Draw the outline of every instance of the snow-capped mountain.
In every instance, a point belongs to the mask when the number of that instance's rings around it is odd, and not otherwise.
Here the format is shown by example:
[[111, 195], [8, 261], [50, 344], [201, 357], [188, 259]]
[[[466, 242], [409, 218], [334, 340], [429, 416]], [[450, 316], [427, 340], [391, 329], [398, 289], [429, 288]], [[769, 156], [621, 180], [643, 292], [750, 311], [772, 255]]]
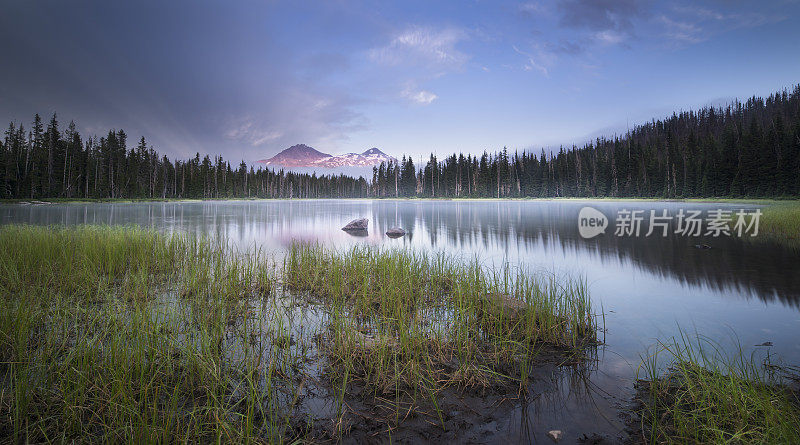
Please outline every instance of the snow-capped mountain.
[[351, 167], [369, 167], [380, 164], [382, 162], [396, 161], [396, 159], [387, 155], [376, 148], [372, 148], [362, 153], [348, 153], [340, 155], [330, 155], [319, 151], [304, 144], [299, 144], [288, 148], [268, 159], [259, 160], [258, 162], [270, 166], [293, 167], [317, 167], [328, 168]]

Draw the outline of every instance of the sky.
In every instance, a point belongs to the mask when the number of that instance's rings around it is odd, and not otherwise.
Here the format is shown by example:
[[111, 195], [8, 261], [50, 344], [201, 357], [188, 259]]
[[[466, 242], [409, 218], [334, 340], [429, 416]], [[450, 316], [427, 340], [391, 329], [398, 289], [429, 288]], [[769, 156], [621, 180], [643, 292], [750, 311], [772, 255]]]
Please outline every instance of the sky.
[[623, 133], [630, 126], [681, 111], [790, 88], [800, 81], [800, 0], [759, 1], [717, 0], [664, 2], [625, 0], [505, 1], [319, 1], [116, 1], [4, 0], [0, 17], [0, 126], [14, 120], [29, 127], [35, 112], [49, 118], [55, 111], [63, 126], [73, 119], [82, 133], [103, 135], [110, 129], [124, 128], [131, 142], [143, 136], [161, 153], [180, 158], [219, 154], [233, 162], [262, 160], [294, 144], [304, 143], [327, 153], [361, 152], [375, 146], [392, 156], [492, 152], [506, 147], [511, 151], [534, 150]]

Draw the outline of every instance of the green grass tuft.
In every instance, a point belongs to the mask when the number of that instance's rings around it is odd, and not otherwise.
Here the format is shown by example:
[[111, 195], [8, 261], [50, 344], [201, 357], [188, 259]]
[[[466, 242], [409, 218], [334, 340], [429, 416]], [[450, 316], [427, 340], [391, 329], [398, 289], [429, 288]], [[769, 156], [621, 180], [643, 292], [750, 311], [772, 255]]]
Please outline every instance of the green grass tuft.
[[358, 378], [376, 396], [398, 395], [415, 400], [421, 396], [435, 403], [437, 392], [449, 386], [466, 387], [489, 386], [503, 382], [518, 382], [521, 390], [525, 391], [532, 361], [544, 353], [553, 357], [572, 354], [583, 357], [588, 345], [595, 345], [597, 328], [584, 282], [573, 280], [560, 283], [553, 278], [530, 275], [519, 269], [484, 270], [477, 261], [464, 263], [444, 254], [429, 255], [406, 250], [384, 250], [366, 247], [355, 247], [342, 252], [310, 244], [293, 244], [284, 260], [284, 282], [292, 290], [306, 292], [330, 306], [334, 316], [323, 344], [333, 371], [343, 389]]
[[243, 255], [215, 242], [130, 227], [52, 227], [6, 226], [0, 227], [0, 366], [0, 442], [208, 442], [283, 442], [294, 434], [286, 427], [297, 389], [291, 367], [301, 359], [299, 351], [275, 353], [274, 334], [263, 326], [276, 316], [262, 296], [274, 286], [274, 269], [257, 251]]
[[759, 237], [770, 240], [773, 240], [792, 247], [800, 248], [800, 202], [796, 201], [777, 203], [766, 207], [762, 210], [763, 214], [760, 220]]
[[[647, 443], [668, 443], [673, 444], [696, 443], [710, 444], [745, 443], [751, 444], [800, 443], [800, 400], [797, 393], [788, 387], [787, 372], [766, 362], [758, 363], [753, 356], [746, 356], [740, 348], [736, 355], [724, 355], [718, 345], [700, 337], [694, 340], [682, 333], [680, 338], [670, 343], [661, 343], [655, 353], [646, 359], [640, 369], [646, 376], [638, 385], [639, 416], [641, 421], [633, 437]], [[667, 372], [659, 373], [659, 360], [667, 360]]]

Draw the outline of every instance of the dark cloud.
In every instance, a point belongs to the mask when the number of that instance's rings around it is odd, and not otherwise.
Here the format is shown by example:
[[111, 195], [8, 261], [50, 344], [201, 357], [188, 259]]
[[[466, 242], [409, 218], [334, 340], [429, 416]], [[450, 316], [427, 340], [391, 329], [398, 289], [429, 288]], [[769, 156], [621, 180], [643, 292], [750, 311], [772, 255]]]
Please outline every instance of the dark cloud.
[[46, 115], [57, 111], [62, 120], [74, 119], [83, 131], [103, 133], [111, 128], [123, 128], [134, 138], [144, 134], [159, 150], [171, 156], [187, 157], [197, 152], [223, 155], [234, 160], [253, 160], [300, 141], [315, 144], [333, 144], [346, 138], [348, 132], [364, 123], [353, 107], [358, 100], [345, 90], [330, 85], [325, 78], [348, 68], [347, 57], [328, 51], [297, 51], [315, 45], [301, 33], [289, 34], [295, 47], [278, 40], [273, 2], [250, 3], [245, 7], [229, 7], [223, 3], [189, 0], [120, 2], [42, 0], [37, 2], [15, 1], [5, 3], [0, 18], [0, 51], [3, 67], [0, 72], [0, 121], [16, 120], [28, 123], [36, 112]]
[[531, 31], [535, 37], [528, 46], [530, 53], [526, 52], [527, 61], [523, 68], [537, 67], [545, 75], [561, 56], [571, 56], [592, 55], [597, 48], [616, 46], [630, 48], [629, 40], [636, 35], [635, 31], [638, 24], [648, 18], [649, 12], [645, 10], [650, 7], [650, 3], [634, 0], [568, 0], [544, 3], [524, 3], [518, 8], [522, 15], [532, 22], [544, 27], [549, 24], [552, 28], [549, 32]]
[[768, 8], [762, 8], [758, 11], [745, 10], [732, 8], [733, 4], [726, 4], [713, 9], [705, 6], [696, 5], [686, 6], [673, 6], [659, 15], [657, 21], [663, 28], [663, 35], [674, 44], [681, 45], [698, 43], [707, 40], [715, 35], [740, 29], [753, 28], [786, 20], [786, 16], [780, 11], [768, 11]]
[[607, 31], [614, 31], [628, 34], [632, 34], [634, 29], [634, 20], [642, 16], [644, 12], [641, 1], [633, 0], [568, 0], [559, 3], [558, 8], [561, 14], [560, 23], [565, 26], [580, 29], [585, 29], [596, 32]]

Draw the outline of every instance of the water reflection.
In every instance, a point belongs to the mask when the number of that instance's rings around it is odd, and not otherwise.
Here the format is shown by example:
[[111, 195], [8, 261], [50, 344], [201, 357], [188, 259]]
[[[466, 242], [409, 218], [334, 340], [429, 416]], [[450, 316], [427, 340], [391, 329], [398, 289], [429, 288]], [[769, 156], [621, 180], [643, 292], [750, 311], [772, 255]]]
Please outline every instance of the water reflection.
[[[606, 202], [456, 202], [415, 204], [411, 212], [406, 203], [381, 203], [374, 206], [373, 218], [379, 222], [396, 220], [426, 237], [425, 244], [443, 249], [473, 252], [502, 251], [512, 263], [536, 257], [548, 257], [568, 252], [573, 256], [592, 257], [599, 262], [623, 262], [630, 267], [687, 285], [702, 286], [748, 296], [754, 295], [766, 302], [777, 300], [795, 307], [800, 306], [800, 278], [789, 269], [800, 263], [800, 254], [772, 243], [754, 242], [749, 237], [709, 236], [694, 237], [676, 235], [673, 221], [665, 238], [659, 230], [648, 238], [644, 227], [640, 237], [614, 236], [615, 215], [622, 209], [667, 210], [669, 215], [675, 215], [681, 208], [706, 212], [712, 209], [752, 209], [748, 205], [659, 202], [612, 203]], [[605, 234], [588, 240], [580, 237], [577, 224], [579, 210], [587, 204], [599, 209], [611, 218], [611, 226]], [[697, 249], [698, 244], [707, 244], [712, 249]]]
[[[700, 210], [753, 208], [739, 204], [709, 204], [666, 202], [494, 201], [243, 201], [34, 205], [0, 205], [1, 223], [62, 224], [135, 224], [167, 230], [224, 237], [240, 244], [258, 243], [272, 249], [282, 249], [294, 240], [315, 241], [340, 246], [357, 242], [388, 243], [477, 255], [484, 259], [540, 266], [545, 264], [569, 270], [578, 268], [585, 274], [587, 265], [602, 268], [610, 264], [643, 272], [685, 286], [695, 286], [745, 297], [756, 296], [766, 303], [778, 301], [796, 308], [800, 306], [800, 276], [793, 272], [800, 259], [797, 252], [769, 243], [744, 241], [734, 237], [691, 237], [681, 236], [619, 237], [613, 235], [615, 216], [620, 209], [667, 210], [673, 216], [679, 208]], [[612, 218], [606, 234], [588, 240], [580, 237], [577, 225], [578, 211], [588, 204]], [[358, 217], [370, 218], [370, 231], [357, 233], [338, 230], [347, 222]], [[408, 231], [404, 237], [392, 241], [385, 235], [386, 229], [397, 226]], [[696, 249], [695, 244], [709, 244], [712, 249]]]

